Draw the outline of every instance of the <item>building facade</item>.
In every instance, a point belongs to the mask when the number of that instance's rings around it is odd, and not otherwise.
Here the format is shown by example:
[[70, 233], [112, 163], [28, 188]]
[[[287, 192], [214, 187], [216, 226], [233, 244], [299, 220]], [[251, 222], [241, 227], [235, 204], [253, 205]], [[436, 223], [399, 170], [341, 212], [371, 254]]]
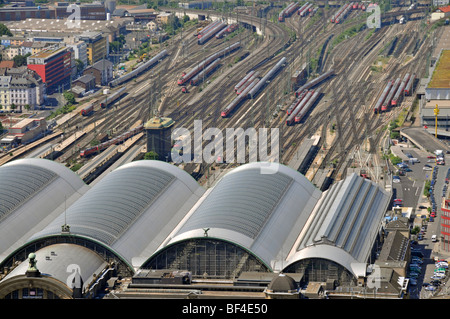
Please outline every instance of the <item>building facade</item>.
[[45, 86], [40, 77], [35, 72], [30, 70], [24, 66], [17, 68], [11, 68], [6, 71], [6, 75], [0, 77], [0, 103], [2, 106], [2, 110], [22, 112], [25, 110], [33, 110], [44, 103]]
[[104, 58], [108, 57], [109, 53], [109, 43], [108, 38], [103, 36], [101, 32], [86, 32], [80, 35], [79, 40], [80, 40], [86, 43], [87, 55], [88, 62], [91, 66], [96, 62]]
[[81, 41], [79, 41], [73, 44], [67, 44], [67, 46], [73, 49], [74, 54], [74, 58], [79, 60], [84, 63], [85, 68], [88, 64], [87, 47], [87, 46], [85, 42]]
[[14, 21], [25, 20], [30, 18], [43, 19], [55, 19], [55, 10], [48, 7], [44, 7], [42, 6], [38, 7], [34, 6], [32, 7], [6, 7], [0, 8], [0, 21]]
[[70, 89], [72, 66], [71, 51], [65, 47], [56, 48], [51, 46], [51, 48], [45, 49], [38, 53], [27, 58], [28, 66], [29, 69], [35, 71], [46, 85], [47, 94], [51, 94], [57, 92], [61, 92], [65, 90]]
[[95, 84], [101, 86], [107, 85], [109, 82], [113, 80], [113, 63], [105, 59], [103, 59], [98, 61], [84, 70], [83, 74], [86, 75], [90, 75], [94, 77], [95, 79]]

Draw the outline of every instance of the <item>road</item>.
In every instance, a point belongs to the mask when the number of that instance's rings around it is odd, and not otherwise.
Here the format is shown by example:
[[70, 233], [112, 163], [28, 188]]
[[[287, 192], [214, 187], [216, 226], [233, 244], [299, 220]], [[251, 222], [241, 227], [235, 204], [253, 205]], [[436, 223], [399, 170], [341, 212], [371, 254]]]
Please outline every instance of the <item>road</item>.
[[[423, 223], [427, 225], [423, 240], [418, 241], [418, 244], [412, 246], [421, 251], [424, 255], [422, 267], [422, 273], [417, 282], [417, 286], [410, 286], [410, 295], [412, 299], [425, 299], [433, 296], [433, 292], [423, 289], [422, 284], [429, 283], [434, 272], [435, 266], [434, 257], [447, 259], [450, 254], [440, 251], [439, 242], [431, 242], [432, 235], [439, 235], [440, 231], [440, 219], [441, 213], [440, 204], [442, 196], [442, 190], [445, 183], [445, 179], [448, 169], [450, 169], [450, 157], [447, 155], [447, 165], [443, 166], [439, 165], [434, 190], [435, 198], [437, 205], [437, 216], [433, 222], [426, 222], [426, 219], [415, 218], [413, 226], [417, 226], [421, 227]], [[404, 207], [414, 207], [417, 214], [426, 211], [418, 207], [423, 205], [427, 207], [430, 206], [429, 200], [423, 195], [423, 188], [426, 180], [431, 179], [432, 171], [423, 171], [424, 164], [435, 166], [433, 163], [429, 163], [427, 156], [432, 154], [416, 148], [405, 148], [403, 153], [409, 153], [420, 160], [420, 163], [409, 166], [413, 172], [406, 172], [406, 176], [400, 176], [401, 182], [393, 184], [394, 196], [403, 200]]]

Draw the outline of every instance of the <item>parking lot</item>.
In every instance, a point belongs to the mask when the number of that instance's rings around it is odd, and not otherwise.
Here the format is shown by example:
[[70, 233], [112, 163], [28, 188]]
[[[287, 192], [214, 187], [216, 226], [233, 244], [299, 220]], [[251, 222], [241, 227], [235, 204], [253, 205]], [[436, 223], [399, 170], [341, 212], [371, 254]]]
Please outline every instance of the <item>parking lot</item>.
[[[401, 200], [401, 204], [405, 207], [411, 207], [415, 208], [415, 217], [412, 227], [420, 226], [420, 232], [411, 246], [411, 252], [413, 256], [410, 262], [413, 267], [409, 267], [410, 289], [410, 297], [414, 299], [425, 299], [438, 295], [447, 294], [447, 267], [444, 262], [450, 257], [450, 254], [440, 250], [439, 244], [440, 230], [441, 202], [444, 190], [447, 186], [446, 179], [448, 177], [450, 165], [450, 158], [448, 154], [444, 165], [436, 165], [436, 159], [428, 158], [436, 155], [414, 148], [406, 148], [402, 151], [408, 155], [418, 159], [418, 163], [407, 163], [407, 166], [403, 168], [404, 172], [404, 176], [398, 175], [398, 168], [394, 170], [394, 175], [398, 176], [399, 181], [393, 183], [393, 197]], [[430, 199], [424, 196], [425, 181], [432, 180], [432, 186], [430, 194]], [[443, 260], [443, 263], [436, 267], [436, 260]], [[438, 268], [443, 268], [436, 274]], [[432, 240], [433, 235], [437, 238]], [[428, 207], [432, 208], [430, 213]], [[431, 215], [436, 217], [430, 219]]]

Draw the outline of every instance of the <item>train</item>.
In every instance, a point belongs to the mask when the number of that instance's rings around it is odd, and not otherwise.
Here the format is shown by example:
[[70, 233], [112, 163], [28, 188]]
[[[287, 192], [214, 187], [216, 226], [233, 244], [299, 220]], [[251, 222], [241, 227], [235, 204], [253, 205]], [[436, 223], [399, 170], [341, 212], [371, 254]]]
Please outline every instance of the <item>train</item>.
[[344, 19], [345, 19], [347, 15], [352, 7], [353, 3], [349, 3], [351, 4], [344, 5], [344, 8], [340, 14], [335, 17], [335, 23], [338, 24]]
[[226, 108], [221, 112], [221, 117], [225, 118], [226, 117], [244, 100], [248, 97], [249, 92], [260, 80], [258, 79], [254, 79], [244, 90], [244, 91], [235, 98], [234, 98], [232, 102], [228, 104]]
[[251, 76], [236, 92], [237, 96], [238, 95], [242, 94], [249, 85], [258, 77], [259, 73], [260, 72], [256, 71]]
[[332, 69], [328, 71], [319, 76], [311, 81], [308, 82], [298, 89], [297, 90], [295, 93], [296, 97], [298, 97], [300, 93], [304, 91], [305, 89], [309, 89], [320, 83], [329, 77], [334, 74], [334, 69]]
[[216, 20], [208, 25], [198, 32], [197, 37], [199, 40], [202, 36], [203, 38], [203, 35], [216, 26], [221, 22], [220, 20]]
[[268, 81], [278, 72], [287, 60], [284, 56], [272, 69], [268, 71], [261, 80], [251, 89], [249, 93], [249, 97], [253, 99], [257, 94], [259, 91], [266, 83]]
[[234, 89], [236, 93], [249, 79], [256, 71], [252, 70], [251, 70], [235, 85]]
[[109, 96], [107, 96], [101, 100], [100, 104], [101, 108], [106, 108], [119, 99], [124, 93], [126, 89], [126, 87], [122, 87], [116, 92], [115, 92]]
[[229, 26], [227, 25], [225, 25], [217, 34], [216, 32], [215, 38], [217, 39], [221, 39], [228, 31]]
[[201, 45], [202, 45], [208, 41], [212, 38], [221, 30], [228, 25], [224, 24], [226, 23], [220, 22], [215, 26], [213, 27], [203, 34], [202, 34], [200, 38], [198, 38], [198, 44]]
[[[122, 96], [126, 89], [126, 87], [124, 87], [119, 89], [119, 90], [108, 97], [108, 96], [104, 98], [98, 102], [100, 104], [101, 108], [106, 108], [108, 104], [110, 105], [116, 101]], [[92, 113], [93, 113], [96, 103], [93, 102], [88, 105], [81, 110], [80, 113], [83, 116], [88, 116]]]
[[336, 20], [343, 11], [344, 11], [348, 4], [344, 4], [330, 19], [330, 22], [335, 23]]
[[110, 82], [109, 85], [112, 89], [112, 87], [116, 87], [139, 75], [157, 63], [168, 55], [168, 51], [167, 50], [163, 50], [155, 56], [146, 62], [142, 64], [137, 68], [130, 72]]
[[93, 112], [94, 108], [94, 103], [90, 103], [89, 105], [83, 108], [80, 112], [81, 115], [83, 116], [87, 116], [91, 114]]
[[391, 102], [391, 106], [395, 106], [399, 103], [400, 103], [403, 96], [404, 90], [409, 79], [409, 73], [406, 73], [404, 77], [397, 90]]
[[308, 90], [306, 89], [301, 92], [301, 93], [294, 101], [286, 111], [287, 115], [290, 115], [292, 112], [302, 100], [306, 95], [308, 92]]
[[235, 50], [240, 47], [240, 42], [233, 43], [235, 44], [229, 46], [224, 49], [217, 52], [213, 54], [201, 62], [187, 73], [183, 73], [181, 77], [178, 79], [177, 84], [181, 86], [182, 85], [189, 82], [191, 78], [192, 78], [196, 75], [208, 65], [219, 57], [221, 57]]
[[311, 7], [312, 9], [313, 4], [309, 3], [299, 14], [301, 17], [305, 17], [310, 11]]
[[384, 112], [388, 111], [391, 104], [391, 102], [400, 84], [400, 78], [397, 78], [393, 84], [389, 91], [389, 93], [386, 97], [381, 107], [381, 111]]
[[392, 81], [389, 81], [386, 85], [374, 108], [374, 113], [381, 113], [381, 109], [382, 105], [388, 94], [390, 89], [392, 86]]
[[305, 105], [314, 93], [314, 90], [308, 90], [307, 94], [305, 96], [301, 101], [290, 114], [287, 118], [286, 121], [286, 125], [292, 125], [295, 121], [295, 117]]
[[297, 15], [301, 15], [302, 12], [310, 5], [309, 2], [306, 2], [304, 5], [297, 10]]
[[286, 17], [290, 17], [295, 10], [297, 10], [299, 5], [298, 2], [294, 2], [296, 3], [291, 3], [284, 9], [279, 13], [279, 17], [278, 18], [279, 22], [283, 22], [284, 21]]
[[237, 29], [238, 25], [239, 24], [235, 24], [237, 23], [226, 26], [214, 36], [218, 39], [219, 39], [223, 37], [224, 35], [232, 32]]
[[320, 87], [319, 89], [315, 91], [308, 101], [304, 106], [295, 116], [295, 123], [300, 123], [304, 117], [309, 111], [316, 101], [320, 94]]
[[122, 134], [115, 138], [99, 144], [97, 145], [84, 150], [80, 151], [80, 157], [86, 157], [96, 152], [102, 151], [103, 150], [109, 147], [109, 146], [119, 144], [131, 137], [143, 131], [144, 127], [142, 124], [135, 128], [128, 131]]
[[409, 95], [408, 96], [412, 94], [413, 90], [414, 83], [416, 75], [414, 74], [412, 74], [412, 75], [409, 79], [405, 87], [404, 91], [405, 95]]
[[217, 68], [221, 59], [219, 58], [218, 58], [195, 76], [190, 80], [190, 84], [194, 86], [201, 82], [205, 78], [216, 68]]

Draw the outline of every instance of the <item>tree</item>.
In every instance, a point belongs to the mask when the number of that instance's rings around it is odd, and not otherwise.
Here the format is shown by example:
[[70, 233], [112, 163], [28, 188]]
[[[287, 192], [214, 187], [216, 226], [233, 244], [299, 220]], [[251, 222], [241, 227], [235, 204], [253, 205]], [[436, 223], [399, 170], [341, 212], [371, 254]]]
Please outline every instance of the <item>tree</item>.
[[0, 36], [6, 35], [9, 36], [13, 36], [13, 35], [10, 31], [5, 24], [0, 23]]
[[152, 151], [145, 153], [144, 158], [146, 160], [156, 160], [160, 157], [159, 156], [156, 152]]
[[10, 105], [10, 109], [13, 111], [18, 107], [13, 103]]
[[16, 67], [21, 67], [19, 66], [27, 65], [27, 57], [31, 55], [32, 54], [28, 53], [25, 55], [17, 55], [13, 57], [13, 59], [15, 63]]
[[28, 112], [31, 107], [29, 104], [28, 104], [27, 103], [24, 107]]
[[74, 104], [75, 102], [75, 97], [73, 93], [68, 91], [67, 91], [63, 93], [63, 95], [68, 105], [69, 104]]

